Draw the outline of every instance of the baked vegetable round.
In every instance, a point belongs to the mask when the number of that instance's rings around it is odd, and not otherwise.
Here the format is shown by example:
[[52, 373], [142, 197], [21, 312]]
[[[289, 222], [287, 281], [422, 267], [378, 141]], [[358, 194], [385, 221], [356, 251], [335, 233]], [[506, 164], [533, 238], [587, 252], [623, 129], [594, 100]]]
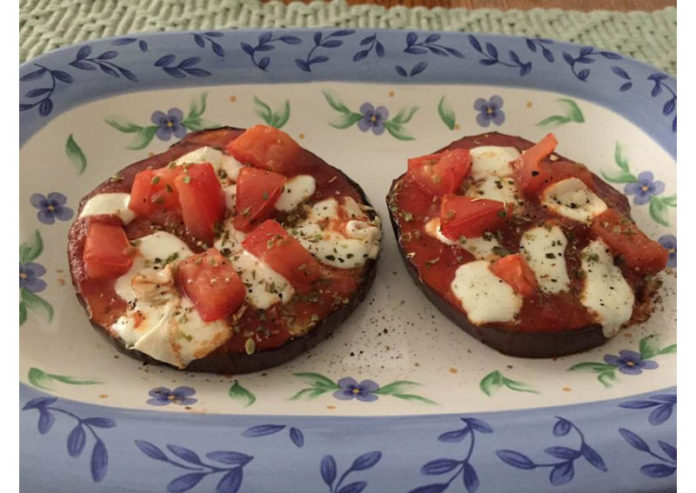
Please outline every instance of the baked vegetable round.
[[651, 314], [653, 297], [660, 283], [655, 275], [665, 268], [669, 252], [642, 232], [631, 219], [628, 199], [580, 164], [555, 153], [556, 139], [551, 133], [536, 145], [522, 138], [494, 132], [460, 139], [433, 154], [408, 160], [408, 171], [393, 182], [387, 198], [392, 225], [407, 269], [429, 299], [451, 320], [475, 337], [503, 353], [523, 357], [552, 357], [578, 352], [602, 344], [623, 327], [646, 320]]
[[69, 231], [68, 252], [73, 283], [92, 323], [124, 352], [144, 361], [167, 364], [180, 369], [231, 374], [257, 371], [289, 361], [323, 339], [349, 315], [365, 296], [374, 278], [381, 237], [380, 221], [358, 184], [275, 128], [258, 126], [245, 130], [227, 127], [191, 133], [165, 152], [134, 163], [108, 179], [81, 200], [78, 217]]

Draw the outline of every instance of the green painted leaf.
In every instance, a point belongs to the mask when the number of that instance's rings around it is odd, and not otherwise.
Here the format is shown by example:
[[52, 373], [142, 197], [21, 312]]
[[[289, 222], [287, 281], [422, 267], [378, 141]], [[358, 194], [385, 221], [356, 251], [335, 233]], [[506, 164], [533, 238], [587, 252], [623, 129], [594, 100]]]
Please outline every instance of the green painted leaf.
[[333, 109], [339, 112], [344, 113], [351, 113], [350, 109], [342, 102], [338, 98], [332, 91], [322, 91], [326, 100]]
[[194, 131], [217, 127], [221, 126], [218, 123], [203, 119], [204, 118], [192, 118], [181, 121], [182, 125], [186, 127], [189, 131]]
[[290, 115], [290, 105], [288, 100], [286, 100], [282, 108], [279, 112], [273, 113], [272, 123], [271, 124], [275, 127], [280, 129], [286, 124], [289, 119]]
[[24, 301], [20, 301], [19, 306], [19, 322], [20, 326], [26, 321], [27, 317], [27, 310], [26, 305]]
[[623, 148], [621, 144], [617, 141], [615, 148], [615, 152], [614, 159], [615, 157], [615, 162], [623, 171], [628, 172], [629, 170], [629, 164], [626, 158], [623, 153]]
[[20, 293], [21, 299], [25, 304], [27, 309], [31, 311], [40, 313], [47, 322], [51, 322], [54, 314], [52, 306], [41, 297], [31, 292], [24, 288], [22, 288]]
[[663, 203], [661, 199], [655, 196], [652, 196], [649, 203], [649, 213], [653, 220], [660, 224], [664, 226], [670, 226], [665, 216], [667, 212], [667, 206]]
[[206, 103], [207, 93], [203, 92], [197, 99], [193, 99], [190, 105], [189, 115], [187, 115], [187, 119], [192, 118], [197, 118], [201, 116], [205, 111], [206, 107]]
[[254, 95], [255, 111], [256, 115], [260, 117], [266, 124], [271, 125], [272, 119], [272, 111], [270, 107], [265, 103], [259, 99]]
[[308, 372], [302, 373], [294, 373], [293, 375], [300, 378], [312, 386], [324, 389], [331, 390], [339, 389], [339, 386], [335, 382], [324, 376], [320, 374], [316, 373]]
[[503, 385], [510, 389], [514, 391], [534, 393], [540, 393], [536, 389], [522, 382], [517, 381], [513, 380], [503, 377], [503, 382], [502, 380]]
[[547, 127], [547, 128], [559, 126], [572, 121], [572, 119], [564, 116], [558, 115], [553, 115], [537, 123], [536, 125], [542, 127]]
[[68, 376], [52, 374], [49, 374], [49, 377], [53, 379], [62, 383], [73, 385], [91, 385], [104, 383], [94, 379], [80, 379]]
[[303, 389], [295, 394], [290, 400], [299, 400], [305, 398], [305, 397], [311, 400], [316, 398], [332, 390], [328, 388], [322, 387], [314, 387], [310, 388]]
[[574, 100], [565, 98], [562, 98], [557, 100], [564, 108], [564, 113], [567, 118], [571, 121], [578, 123], [584, 123], [585, 120], [582, 111]]
[[437, 405], [437, 403], [429, 399], [425, 398], [421, 396], [410, 394], [389, 394], [395, 397], [403, 400], [412, 401], [416, 401], [433, 405]]
[[332, 127], [339, 129], [344, 129], [349, 127], [353, 125], [359, 121], [363, 116], [357, 113], [344, 113], [337, 118], [333, 121], [329, 123]]
[[35, 230], [30, 237], [30, 238], [20, 245], [19, 258], [21, 263], [26, 264], [36, 259], [43, 251], [43, 241], [38, 230]]
[[403, 126], [393, 121], [388, 121], [384, 123], [384, 125], [388, 132], [395, 138], [399, 140], [414, 140], [414, 137], [407, 133], [403, 127]]
[[66, 142], [65, 151], [67, 156], [74, 166], [78, 173], [78, 174], [82, 174], [86, 168], [87, 162], [86, 158], [82, 150], [75, 140], [72, 134], [70, 134]]
[[416, 386], [420, 386], [421, 384], [415, 382], [409, 381], [395, 381], [382, 387], [377, 391], [375, 393], [383, 395], [389, 395], [400, 394], [412, 387]]
[[121, 132], [128, 133], [133, 133], [141, 131], [143, 127], [120, 117], [112, 117], [105, 120], [105, 122], [117, 130]]
[[603, 178], [608, 181], [615, 183], [633, 183], [637, 181], [637, 179], [634, 175], [629, 172], [625, 171], [620, 171], [613, 174], [606, 173], [603, 171], [601, 171]]
[[137, 133], [134, 138], [129, 145], [127, 149], [137, 150], [145, 148], [152, 140], [155, 135], [158, 128], [157, 126], [149, 126], [140, 129]]
[[52, 385], [51, 387], [52, 380], [49, 375], [45, 372], [37, 368], [31, 367], [28, 373], [28, 379], [31, 384], [36, 387], [46, 390], [53, 390]]
[[574, 365], [567, 370], [570, 371], [590, 371], [600, 373], [607, 371], [611, 371], [615, 370], [616, 366], [603, 363], [587, 362], [583, 362]]
[[248, 407], [255, 403], [256, 399], [253, 393], [241, 386], [236, 379], [233, 384], [230, 388], [228, 392], [228, 396], [234, 400], [239, 401], [244, 407]]
[[419, 108], [416, 105], [411, 107], [406, 107], [401, 109], [397, 115], [390, 120], [392, 123], [399, 124], [404, 124], [409, 122]]
[[662, 349], [657, 353], [661, 355], [663, 354], [667, 354], [676, 353], [677, 351], [677, 344], [673, 344], [671, 345], [666, 347]]
[[486, 395], [491, 396], [493, 391], [501, 387], [502, 385], [502, 375], [497, 369], [487, 375], [480, 381], [479, 385], [481, 389]]
[[441, 119], [446, 126], [451, 130], [453, 130], [456, 123], [456, 117], [453, 108], [449, 102], [444, 95], [440, 100], [438, 106], [438, 113]]
[[661, 198], [662, 203], [670, 207], [676, 207], [677, 205], [677, 198], [675, 194], [674, 196], [664, 197]]
[[649, 359], [655, 357], [659, 352], [659, 343], [658, 338], [654, 335], [649, 335], [640, 340], [639, 345], [639, 351], [643, 359]]
[[599, 382], [603, 384], [605, 388], [609, 388], [613, 386], [617, 379], [615, 375], [615, 369], [613, 370], [604, 372], [599, 374], [597, 378]]

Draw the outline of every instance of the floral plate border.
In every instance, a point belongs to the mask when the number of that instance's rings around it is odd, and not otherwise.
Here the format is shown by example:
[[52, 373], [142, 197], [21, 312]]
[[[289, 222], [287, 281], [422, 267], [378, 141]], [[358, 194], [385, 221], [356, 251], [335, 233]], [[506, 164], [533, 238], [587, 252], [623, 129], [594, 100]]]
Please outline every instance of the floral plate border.
[[[20, 383], [21, 484], [24, 492], [56, 491], [54, 478], [60, 478], [64, 491], [215, 491], [219, 493], [288, 491], [288, 484], [295, 490], [352, 493], [367, 491], [433, 493], [448, 491], [538, 492], [563, 485], [563, 491], [648, 491], [673, 489], [676, 482], [676, 450], [675, 387], [613, 401], [495, 413], [372, 418], [206, 415], [175, 415], [104, 407], [56, 398]], [[20, 66], [20, 143], [25, 142], [55, 116], [88, 101], [128, 91], [238, 83], [270, 83], [326, 80], [401, 83], [487, 84], [546, 89], [593, 101], [611, 109], [639, 126], [674, 158], [676, 151], [676, 79], [616, 53], [547, 40], [476, 34], [337, 29], [314, 30], [272, 30], [159, 33], [110, 39], [65, 47]], [[79, 169], [80, 155], [73, 152]]]

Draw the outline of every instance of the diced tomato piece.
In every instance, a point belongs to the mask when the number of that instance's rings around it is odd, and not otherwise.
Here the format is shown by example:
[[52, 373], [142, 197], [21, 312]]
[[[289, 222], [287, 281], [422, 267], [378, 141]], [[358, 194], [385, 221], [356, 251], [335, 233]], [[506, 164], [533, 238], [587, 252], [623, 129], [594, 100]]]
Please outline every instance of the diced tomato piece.
[[441, 228], [444, 235], [450, 239], [457, 240], [461, 237], [479, 237], [486, 231], [491, 231], [499, 228], [505, 223], [510, 212], [503, 202], [486, 199], [474, 199], [467, 197], [448, 194], [442, 200], [440, 216]]
[[275, 204], [282, 192], [286, 177], [280, 174], [251, 167], [245, 167], [240, 170], [236, 184], [236, 216], [234, 222], [236, 229], [247, 233], [264, 220], [273, 212]]
[[129, 203], [129, 208], [141, 216], [148, 216], [159, 210], [174, 210], [179, 208], [179, 203], [178, 194], [174, 186], [175, 178], [184, 171], [180, 166], [172, 167], [167, 166], [156, 170], [148, 169], [142, 171], [135, 176], [131, 191], [131, 195]]
[[202, 320], [207, 322], [220, 319], [236, 311], [244, 301], [246, 291], [242, 281], [234, 269], [216, 248], [211, 248], [204, 252], [186, 258], [178, 264], [176, 275], [177, 283], [194, 304]]
[[442, 195], [455, 192], [460, 185], [463, 179], [469, 172], [471, 165], [470, 152], [466, 149], [452, 149], [440, 153], [413, 158], [408, 160], [408, 172], [423, 189], [431, 194]]
[[226, 202], [223, 190], [213, 167], [210, 163], [205, 163], [188, 166], [175, 180], [175, 187], [178, 193], [184, 224], [191, 235], [208, 245], [212, 245], [214, 238], [214, 225], [222, 220], [226, 209]]
[[603, 240], [613, 251], [621, 256], [627, 266], [642, 274], [651, 275], [658, 273], [666, 267], [669, 253], [666, 249], [643, 233], [633, 221], [613, 209], [609, 209], [593, 219], [591, 229], [593, 235]]
[[241, 135], [227, 145], [226, 150], [240, 162], [251, 165], [255, 167], [272, 171], [286, 175], [291, 175], [302, 148], [286, 133], [276, 128], [262, 125], [257, 125], [248, 129]]
[[272, 269], [286, 278], [297, 291], [302, 292], [311, 289], [312, 283], [322, 276], [322, 267], [307, 249], [297, 240], [288, 234], [282, 226], [274, 220], [267, 220], [260, 225], [250, 234], [246, 238], [242, 244], [245, 249], [268, 264]]
[[86, 273], [89, 278], [96, 279], [116, 278], [126, 273], [132, 265], [132, 258], [129, 253], [132, 248], [130, 245], [124, 230], [120, 224], [104, 223], [92, 220], [89, 224], [83, 254], [83, 259]]
[[538, 287], [537, 281], [534, 273], [520, 253], [506, 256], [491, 264], [490, 269], [495, 275], [510, 285], [514, 291], [524, 297], [531, 295]]
[[532, 147], [523, 152], [519, 159], [515, 163], [514, 178], [519, 189], [527, 196], [538, 196], [542, 190], [553, 183], [572, 177], [582, 180], [590, 189], [597, 190], [592, 173], [583, 165], [565, 160], [551, 161], [546, 159], [555, 149], [557, 142], [553, 134], [547, 134], [546, 137]]

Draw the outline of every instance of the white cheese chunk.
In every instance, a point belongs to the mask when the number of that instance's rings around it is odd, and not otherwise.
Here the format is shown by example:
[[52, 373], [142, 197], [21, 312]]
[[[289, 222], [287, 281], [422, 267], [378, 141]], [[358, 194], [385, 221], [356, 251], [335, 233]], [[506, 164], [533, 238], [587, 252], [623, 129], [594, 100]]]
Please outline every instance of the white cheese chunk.
[[471, 174], [476, 181], [491, 176], [502, 177], [506, 177], [511, 175], [513, 171], [511, 163], [521, 155], [515, 147], [495, 146], [481, 146], [470, 149], [470, 153], [472, 161]]
[[511, 286], [495, 275], [489, 270], [490, 262], [478, 260], [461, 265], [456, 271], [451, 286], [452, 291], [461, 304], [471, 322], [478, 325], [495, 322], [508, 322], [513, 320], [521, 308], [523, 299], [515, 293]]
[[469, 187], [465, 195], [474, 199], [481, 198], [498, 201], [506, 203], [514, 204], [517, 210], [524, 205], [524, 203], [518, 192], [516, 185], [513, 179], [509, 177], [503, 178], [495, 177], [491, 176], [478, 181]]
[[628, 321], [631, 317], [635, 300], [634, 292], [623, 276], [620, 269], [614, 265], [609, 249], [602, 240], [594, 240], [581, 251], [582, 268], [585, 273], [585, 279], [580, 301], [595, 317], [597, 322], [601, 324], [605, 337], [611, 337], [618, 332], [622, 324]]
[[520, 244], [520, 251], [533, 271], [540, 288], [544, 292], [553, 294], [568, 290], [570, 281], [567, 271], [565, 256], [565, 251], [567, 244], [567, 240], [560, 227], [554, 226], [548, 228], [544, 227], [534, 227], [524, 232]]
[[220, 174], [219, 170], [223, 170], [231, 181], [236, 181], [239, 171], [244, 166], [235, 159], [235, 158], [209, 146], [205, 146], [197, 149], [182, 156], [175, 161], [175, 165], [192, 164], [198, 164], [208, 162], [211, 164], [218, 174]]
[[104, 214], [109, 214], [118, 216], [124, 224], [130, 223], [136, 216], [135, 212], [128, 208], [130, 198], [130, 194], [124, 193], [100, 193], [89, 199], [83, 208], [79, 217], [82, 218], [89, 216]]
[[226, 187], [223, 187], [223, 191], [225, 196], [226, 203], [226, 207], [234, 214], [236, 209], [236, 186], [237, 185], [233, 184]]
[[426, 223], [424, 227], [426, 233], [445, 244], [452, 246], [457, 246], [466, 250], [479, 260], [483, 260], [494, 261], [500, 258], [500, 252], [504, 249], [494, 235], [487, 235], [483, 237], [467, 238], [463, 237], [458, 241], [451, 240], [443, 234], [439, 218], [433, 218]]
[[266, 309], [279, 302], [288, 303], [294, 295], [294, 289], [286, 278], [275, 271], [263, 261], [247, 251], [243, 251], [230, 257], [230, 261], [241, 278], [246, 288], [246, 300], [255, 307], [261, 309]]
[[605, 211], [607, 207], [604, 201], [591, 190], [579, 178], [567, 178], [546, 187], [542, 193], [540, 203], [557, 214], [587, 224], [591, 222], [593, 218]]
[[191, 251], [183, 241], [170, 233], [157, 232], [137, 240], [136, 244], [139, 254], [134, 260], [131, 269], [116, 281], [115, 288], [118, 295], [128, 303], [128, 310], [112, 326], [112, 331], [122, 338], [128, 347], [142, 352], [160, 361], [182, 368], [195, 359], [202, 358], [225, 342], [231, 336], [231, 330], [224, 320], [204, 322], [189, 299], [182, 297], [175, 286], [171, 263], [165, 265], [166, 261], [174, 262], [192, 255]]
[[[337, 199], [330, 198], [314, 204], [309, 211], [307, 218], [288, 232], [293, 236], [322, 263], [335, 267], [348, 269], [362, 266], [367, 259], [373, 259], [378, 256], [380, 247], [381, 231], [378, 218], [372, 221], [362, 212], [359, 206], [354, 200], [346, 198], [343, 206], [339, 205]], [[345, 220], [341, 218], [349, 217], [354, 219]], [[339, 213], [339, 206], [344, 210]]]
[[234, 217], [230, 217], [222, 224], [222, 233], [215, 241], [213, 246], [225, 255], [229, 257], [232, 254], [241, 252], [242, 248], [242, 243], [245, 239], [247, 235], [243, 232], [236, 229], [234, 225]]
[[280, 211], [289, 212], [293, 210], [313, 195], [316, 189], [316, 181], [311, 175], [299, 175], [287, 180], [283, 187], [282, 192], [274, 207]]

